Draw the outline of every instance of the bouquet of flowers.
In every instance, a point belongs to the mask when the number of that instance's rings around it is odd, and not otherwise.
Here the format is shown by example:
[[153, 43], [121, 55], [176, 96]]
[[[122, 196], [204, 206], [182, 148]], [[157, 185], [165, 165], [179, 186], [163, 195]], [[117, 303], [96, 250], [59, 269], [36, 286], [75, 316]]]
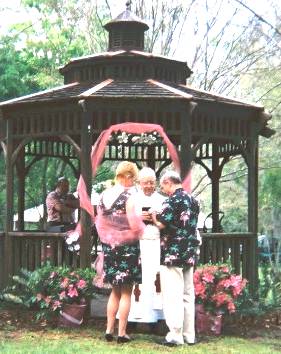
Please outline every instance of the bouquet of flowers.
[[205, 312], [209, 312], [213, 314], [217, 314], [234, 313], [236, 310], [236, 306], [235, 302], [242, 293], [248, 281], [239, 275], [233, 274], [231, 267], [225, 264], [213, 265], [208, 264], [198, 268], [194, 273], [194, 281], [196, 301], [197, 304], [202, 304]]

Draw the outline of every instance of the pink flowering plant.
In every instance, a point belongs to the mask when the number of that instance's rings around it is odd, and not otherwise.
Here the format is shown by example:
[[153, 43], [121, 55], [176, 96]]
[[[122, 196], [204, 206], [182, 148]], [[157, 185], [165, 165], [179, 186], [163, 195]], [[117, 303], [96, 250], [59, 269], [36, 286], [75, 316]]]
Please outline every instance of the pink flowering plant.
[[60, 310], [65, 303], [70, 304], [85, 304], [87, 299], [94, 296], [94, 290], [93, 279], [96, 274], [94, 270], [90, 269], [80, 269], [72, 270], [67, 267], [56, 267], [51, 269], [42, 280], [41, 286], [36, 293], [36, 302], [42, 310], [41, 312], [45, 317], [45, 311], [54, 312]]
[[230, 265], [222, 264], [212, 265], [208, 264], [197, 268], [194, 274], [194, 282], [196, 301], [197, 304], [202, 304], [204, 308], [204, 311], [214, 314], [231, 314], [235, 312], [237, 301], [242, 294], [248, 281], [239, 275], [234, 274]]
[[79, 268], [74, 270], [66, 266], [60, 267], [53, 266], [48, 262], [43, 267], [39, 268], [32, 272], [22, 269], [20, 275], [13, 277], [15, 285], [6, 290], [2, 296], [6, 301], [10, 301], [30, 308], [36, 311], [36, 319], [50, 319], [52, 315], [56, 315], [61, 309], [64, 304], [85, 304], [88, 298], [94, 297], [94, 290], [93, 279], [97, 273], [91, 268], [81, 269]]

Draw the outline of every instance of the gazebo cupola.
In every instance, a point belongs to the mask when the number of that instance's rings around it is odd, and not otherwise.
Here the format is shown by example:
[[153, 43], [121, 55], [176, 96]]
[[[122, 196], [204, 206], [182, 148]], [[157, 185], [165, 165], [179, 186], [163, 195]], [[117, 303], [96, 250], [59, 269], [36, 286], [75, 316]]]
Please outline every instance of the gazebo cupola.
[[114, 19], [106, 24], [104, 27], [109, 33], [108, 51], [116, 51], [121, 49], [126, 50], [137, 50], [144, 51], [144, 32], [149, 29], [148, 25], [135, 15], [131, 11], [131, 1], [127, 1], [126, 6], [126, 10], [119, 15]]

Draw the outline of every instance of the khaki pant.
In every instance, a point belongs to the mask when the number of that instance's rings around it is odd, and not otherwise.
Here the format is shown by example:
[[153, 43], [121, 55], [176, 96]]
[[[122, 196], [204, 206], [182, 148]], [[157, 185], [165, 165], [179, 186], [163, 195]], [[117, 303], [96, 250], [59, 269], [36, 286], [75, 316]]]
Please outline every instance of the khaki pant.
[[174, 267], [160, 266], [161, 287], [163, 299], [163, 307], [164, 315], [169, 331], [166, 336], [166, 340], [177, 344], [194, 343], [195, 339], [195, 299], [193, 279], [193, 266], [186, 270], [178, 267]]

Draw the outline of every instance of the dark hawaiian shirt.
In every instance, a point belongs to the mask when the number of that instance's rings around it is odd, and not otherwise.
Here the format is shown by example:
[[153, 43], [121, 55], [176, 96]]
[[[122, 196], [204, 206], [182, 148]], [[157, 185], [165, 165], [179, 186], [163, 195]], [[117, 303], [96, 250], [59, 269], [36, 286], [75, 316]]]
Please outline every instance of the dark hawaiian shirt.
[[160, 237], [161, 241], [161, 264], [166, 266], [187, 267], [194, 265], [197, 251], [199, 244], [196, 233], [199, 210], [199, 205], [195, 198], [193, 197], [181, 188], [180, 188], [163, 203], [162, 212], [156, 217], [160, 222], [166, 226], [161, 231]]

